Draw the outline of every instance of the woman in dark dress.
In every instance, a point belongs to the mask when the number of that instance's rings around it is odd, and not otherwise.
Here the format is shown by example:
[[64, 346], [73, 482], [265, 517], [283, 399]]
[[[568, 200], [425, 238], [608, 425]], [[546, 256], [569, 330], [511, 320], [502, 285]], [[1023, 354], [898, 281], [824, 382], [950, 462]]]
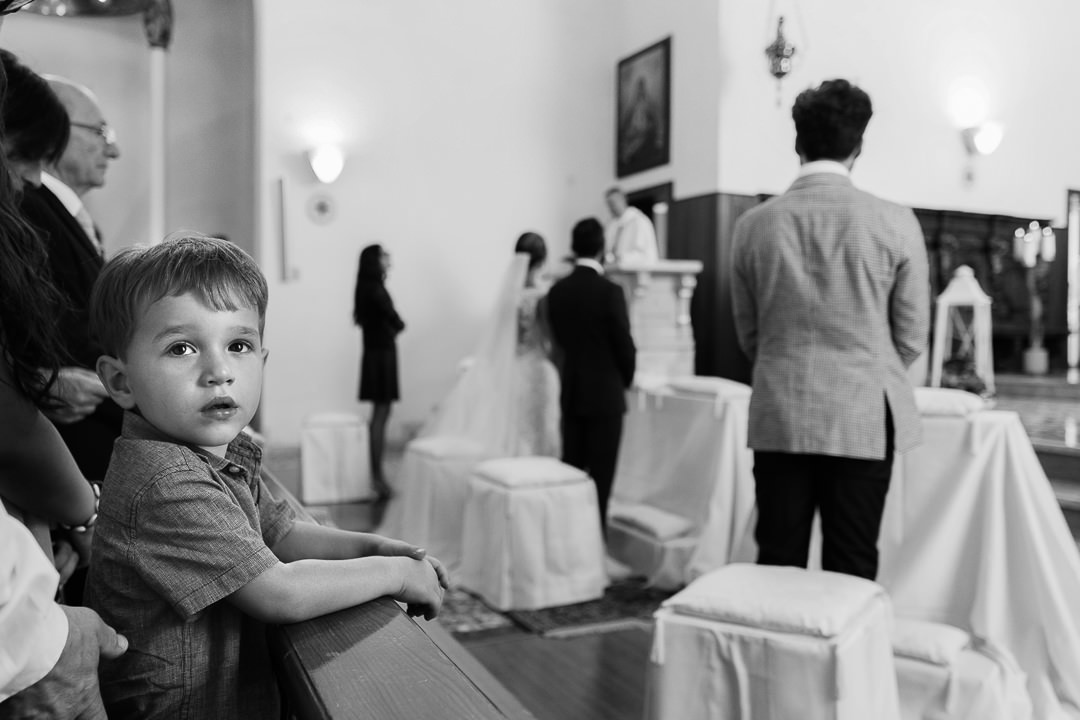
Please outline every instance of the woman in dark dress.
[[395, 338], [406, 326], [395, 310], [384, 282], [390, 265], [390, 257], [379, 244], [373, 244], [364, 248], [360, 255], [354, 298], [353, 321], [362, 328], [363, 348], [361, 366], [359, 400], [373, 402], [373, 411], [369, 424], [369, 441], [370, 461], [373, 485], [380, 498], [387, 498], [391, 493], [383, 472], [382, 460], [384, 451], [386, 430], [392, 403], [399, 399], [398, 364]]

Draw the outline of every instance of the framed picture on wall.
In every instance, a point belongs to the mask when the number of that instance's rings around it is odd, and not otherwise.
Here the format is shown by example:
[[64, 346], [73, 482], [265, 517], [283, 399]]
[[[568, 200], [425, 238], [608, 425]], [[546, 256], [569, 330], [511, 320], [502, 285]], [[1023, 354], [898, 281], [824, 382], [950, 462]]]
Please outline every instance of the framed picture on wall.
[[670, 96], [671, 38], [668, 37], [620, 61], [617, 68], [616, 135], [616, 177], [622, 177], [665, 164], [670, 161]]

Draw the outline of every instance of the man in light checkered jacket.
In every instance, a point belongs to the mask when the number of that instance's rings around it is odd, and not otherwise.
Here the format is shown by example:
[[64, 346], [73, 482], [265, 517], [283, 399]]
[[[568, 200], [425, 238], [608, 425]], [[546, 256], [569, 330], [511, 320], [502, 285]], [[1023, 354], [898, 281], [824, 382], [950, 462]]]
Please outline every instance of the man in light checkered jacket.
[[748, 211], [737, 222], [734, 235], [733, 310], [739, 343], [754, 365], [748, 441], [755, 454], [754, 466], [758, 519], [755, 535], [761, 564], [806, 566], [814, 511], [820, 509], [823, 535], [822, 568], [873, 579], [878, 571], [877, 540], [895, 452], [904, 452], [920, 442], [921, 426], [906, 368], [925, 350], [929, 327], [928, 261], [922, 232], [913, 211], [853, 187], [849, 172], [862, 150], [862, 137], [873, 111], [867, 93], [842, 79], [825, 82], [798, 95], [792, 110], [801, 169], [788, 191]]

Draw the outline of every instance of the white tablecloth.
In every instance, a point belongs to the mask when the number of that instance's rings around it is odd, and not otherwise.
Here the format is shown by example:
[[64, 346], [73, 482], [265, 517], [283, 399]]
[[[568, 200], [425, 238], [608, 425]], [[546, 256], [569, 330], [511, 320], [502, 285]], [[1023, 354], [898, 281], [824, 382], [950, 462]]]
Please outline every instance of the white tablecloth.
[[[897, 457], [880, 539], [881, 565], [878, 580], [890, 593], [897, 616], [952, 624], [1010, 650], [1026, 674], [1036, 719], [1080, 718], [1080, 553], [1017, 414], [989, 410], [968, 417], [924, 417], [924, 442], [919, 448]], [[754, 519], [752, 452], [745, 447], [746, 403], [676, 395], [663, 391], [633, 392], [612, 499], [646, 502], [701, 522], [700, 541], [686, 569], [686, 580], [729, 562], [751, 560], [757, 555], [752, 538]]]
[[707, 396], [680, 394], [664, 390], [630, 392], [611, 504], [613, 509], [622, 504], [646, 504], [686, 518], [694, 524], [694, 535], [708, 534], [708, 543], [699, 543], [687, 567], [682, 570], [683, 584], [692, 579], [689, 568], [701, 568], [695, 575], [731, 562], [755, 560], [757, 547], [751, 546], [755, 503], [752, 473], [752, 453], [746, 449], [748, 400], [718, 400]]

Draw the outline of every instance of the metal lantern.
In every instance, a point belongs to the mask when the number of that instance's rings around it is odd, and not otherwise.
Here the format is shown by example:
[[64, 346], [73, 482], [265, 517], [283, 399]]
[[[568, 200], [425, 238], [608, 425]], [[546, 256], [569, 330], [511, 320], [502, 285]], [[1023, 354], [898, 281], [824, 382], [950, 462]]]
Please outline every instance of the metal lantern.
[[[981, 288], [971, 267], [964, 265], [956, 269], [953, 279], [937, 299], [931, 366], [930, 386], [941, 387], [949, 364], [953, 368], [960, 366], [962, 370], [951, 370], [953, 382], [945, 382], [947, 386], [960, 387], [985, 395], [993, 395], [995, 391], [992, 354], [991, 299]], [[959, 346], [954, 353], [954, 344]], [[959, 375], [962, 382], [956, 382]]]
[[778, 22], [776, 39], [764, 49], [769, 62], [769, 72], [778, 80], [782, 78], [792, 70], [792, 59], [796, 51], [796, 47], [786, 39], [783, 33], [784, 17], [780, 16]]

